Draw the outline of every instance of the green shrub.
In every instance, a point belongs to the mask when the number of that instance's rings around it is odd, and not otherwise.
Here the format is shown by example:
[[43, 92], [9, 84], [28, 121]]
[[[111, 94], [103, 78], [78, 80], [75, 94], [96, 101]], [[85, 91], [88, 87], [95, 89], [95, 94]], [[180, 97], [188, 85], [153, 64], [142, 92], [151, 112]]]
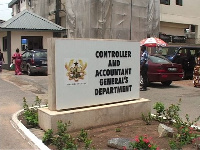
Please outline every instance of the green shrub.
[[79, 142], [84, 142], [85, 144], [85, 149], [89, 149], [92, 142], [93, 141], [89, 139], [88, 136], [87, 132], [83, 129], [81, 129], [81, 131], [77, 139], [78, 139]]
[[165, 108], [163, 103], [159, 102], [156, 102], [153, 107], [153, 109], [155, 109], [158, 116], [161, 116], [164, 112]]
[[69, 149], [77, 149], [77, 144], [76, 146], [75, 140], [71, 135], [67, 133], [67, 127], [70, 125], [66, 123], [61, 122], [63, 121], [58, 121], [57, 123], [57, 127], [58, 131], [56, 135], [56, 136], [53, 137], [53, 145], [55, 145], [56, 146], [58, 150]]
[[33, 127], [39, 126], [38, 125], [38, 107], [40, 107], [41, 101], [41, 99], [37, 98], [39, 97], [36, 97], [35, 104], [39, 106], [37, 106], [33, 107], [34, 106], [30, 107], [28, 106], [25, 96], [23, 99], [23, 106], [24, 110], [23, 114], [25, 118], [25, 119], [27, 122], [27, 124], [32, 126]]
[[149, 112], [147, 116], [146, 117], [143, 113], [142, 115], [142, 119], [145, 123], [146, 121], [146, 125], [150, 125], [154, 118], [152, 116], [150, 112]]
[[53, 130], [52, 129], [48, 129], [47, 132], [46, 130], [42, 139], [42, 142], [46, 144], [47, 145], [51, 144], [53, 141]]

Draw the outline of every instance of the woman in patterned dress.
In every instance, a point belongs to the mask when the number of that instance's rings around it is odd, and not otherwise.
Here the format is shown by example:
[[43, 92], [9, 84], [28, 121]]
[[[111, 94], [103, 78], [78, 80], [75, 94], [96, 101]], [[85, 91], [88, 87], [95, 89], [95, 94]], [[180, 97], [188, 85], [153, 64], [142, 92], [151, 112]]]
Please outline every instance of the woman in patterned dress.
[[20, 66], [21, 66], [22, 59], [21, 61], [22, 57], [23, 56], [19, 53], [19, 49], [17, 47], [16, 52], [17, 53], [14, 53], [13, 57], [12, 55], [12, 64], [14, 59], [15, 61], [15, 75], [21, 75], [22, 74]]
[[194, 67], [193, 78], [194, 87], [200, 87], [200, 54], [199, 52], [196, 58], [196, 66]]

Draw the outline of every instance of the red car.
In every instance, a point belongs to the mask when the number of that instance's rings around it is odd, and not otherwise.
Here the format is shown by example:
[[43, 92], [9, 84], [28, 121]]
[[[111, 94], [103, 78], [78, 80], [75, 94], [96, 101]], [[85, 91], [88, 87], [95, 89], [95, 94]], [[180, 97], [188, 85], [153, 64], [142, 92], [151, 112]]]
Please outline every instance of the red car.
[[[162, 56], [158, 54], [151, 54], [153, 55], [149, 55], [148, 64], [148, 84], [150, 84], [152, 82], [161, 82], [163, 85], [168, 86], [172, 83], [172, 81], [182, 80], [183, 76], [183, 70], [181, 64], [178, 64], [170, 62], [169, 60]], [[143, 82], [142, 77], [141, 79], [141, 85]]]

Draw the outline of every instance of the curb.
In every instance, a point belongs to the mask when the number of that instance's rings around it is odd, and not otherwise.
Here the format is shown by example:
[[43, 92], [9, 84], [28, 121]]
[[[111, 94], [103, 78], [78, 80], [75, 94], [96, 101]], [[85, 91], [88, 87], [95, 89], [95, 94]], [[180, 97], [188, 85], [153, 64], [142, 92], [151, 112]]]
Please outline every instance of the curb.
[[17, 112], [12, 115], [12, 120], [10, 120], [10, 121], [12, 125], [17, 131], [18, 132], [19, 132], [24, 139], [27, 140], [30, 145], [35, 149], [46, 150], [50, 150], [46, 145], [31, 132], [30, 131], [30, 130], [25, 127], [18, 119], [18, 117], [23, 111], [23, 109]]
[[[191, 125], [191, 127], [196, 129], [200, 130], [200, 126], [195, 125]], [[151, 116], [155, 117], [156, 115], [155, 114], [151, 114]], [[163, 119], [166, 119], [164, 116]], [[175, 122], [174, 119], [173, 122]]]

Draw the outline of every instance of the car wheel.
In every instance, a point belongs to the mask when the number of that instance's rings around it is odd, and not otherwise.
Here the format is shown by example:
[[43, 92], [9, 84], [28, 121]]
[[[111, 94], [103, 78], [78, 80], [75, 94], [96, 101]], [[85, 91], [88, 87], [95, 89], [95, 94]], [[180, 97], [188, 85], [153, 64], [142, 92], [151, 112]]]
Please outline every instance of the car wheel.
[[32, 74], [32, 72], [29, 66], [27, 68], [27, 72], [30, 77]]
[[161, 82], [164, 86], [168, 86], [173, 82], [171, 81], [165, 81]]

